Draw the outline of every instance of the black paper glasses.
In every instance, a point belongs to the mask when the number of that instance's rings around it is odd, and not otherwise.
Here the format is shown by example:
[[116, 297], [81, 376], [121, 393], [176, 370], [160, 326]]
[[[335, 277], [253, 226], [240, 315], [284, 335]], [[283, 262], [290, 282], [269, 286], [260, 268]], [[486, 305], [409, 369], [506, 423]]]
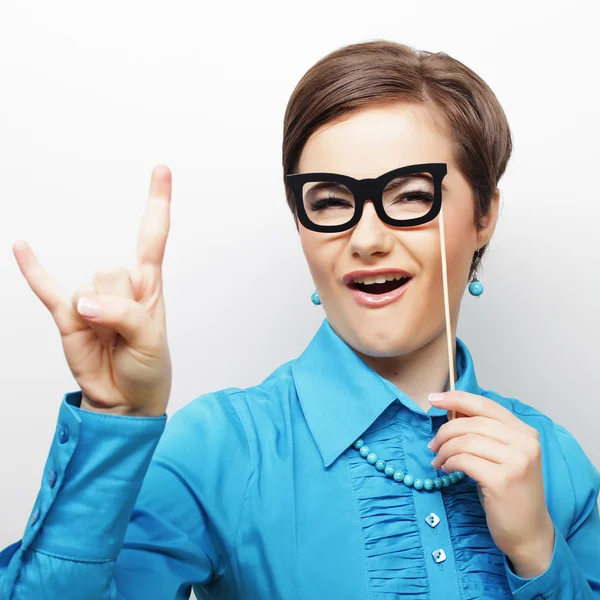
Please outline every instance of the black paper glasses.
[[442, 197], [442, 181], [447, 172], [447, 163], [423, 163], [403, 167], [390, 171], [376, 178], [356, 179], [346, 175], [331, 173], [306, 173], [286, 175], [286, 181], [292, 190], [296, 203], [298, 218], [305, 228], [319, 232], [339, 232], [347, 230], [355, 226], [361, 218], [365, 201], [372, 200], [379, 218], [385, 223], [397, 227], [407, 227], [423, 224], [434, 219], [440, 213]]

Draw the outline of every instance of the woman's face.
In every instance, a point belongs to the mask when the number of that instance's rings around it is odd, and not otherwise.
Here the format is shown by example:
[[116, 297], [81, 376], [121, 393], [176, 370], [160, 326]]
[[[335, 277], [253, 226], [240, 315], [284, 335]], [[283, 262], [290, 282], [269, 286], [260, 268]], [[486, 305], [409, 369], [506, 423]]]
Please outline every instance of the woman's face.
[[[422, 347], [445, 332], [445, 318], [439, 224], [439, 216], [426, 224], [404, 228], [391, 227], [379, 219], [372, 201], [365, 202], [362, 219], [353, 229], [338, 233], [322, 233], [309, 230], [298, 223], [302, 248], [329, 322], [338, 335], [362, 355], [377, 357], [388, 357], [408, 354]], [[490, 240], [497, 217], [498, 191], [487, 218], [487, 228], [477, 234], [474, 221], [474, 198], [468, 182], [454, 165], [450, 140], [437, 129], [428, 108], [418, 104], [396, 103], [362, 110], [334, 123], [327, 124], [308, 139], [300, 158], [298, 172], [332, 172], [358, 178], [373, 178], [397, 168], [418, 163], [444, 162], [449, 166], [443, 181], [443, 204], [450, 310], [453, 335], [474, 252]], [[395, 302], [379, 307], [360, 305], [343, 279], [346, 274], [355, 270], [396, 268], [406, 270], [413, 277], [403, 293]]]

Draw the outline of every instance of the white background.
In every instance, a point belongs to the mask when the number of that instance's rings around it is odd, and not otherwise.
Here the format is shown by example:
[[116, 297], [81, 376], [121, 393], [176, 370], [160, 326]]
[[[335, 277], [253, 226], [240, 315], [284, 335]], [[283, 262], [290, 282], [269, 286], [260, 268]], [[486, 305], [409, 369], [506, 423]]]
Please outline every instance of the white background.
[[25, 239], [68, 297], [102, 265], [115, 262], [133, 267], [137, 232], [145, 205], [151, 167], [166, 162], [173, 171], [172, 221], [164, 268], [168, 327], [175, 376], [168, 414], [203, 393], [231, 386], [250, 386], [263, 380], [277, 366], [302, 352], [325, 316], [310, 301], [313, 285], [284, 196], [281, 162], [282, 122], [286, 103], [299, 78], [322, 56], [345, 44], [382, 37], [432, 51], [444, 51], [470, 66], [489, 83], [506, 111], [514, 137], [514, 153], [502, 181], [502, 212], [480, 276], [486, 290], [479, 300], [465, 293], [458, 333], [472, 351], [480, 385], [537, 407], [575, 434], [596, 465], [600, 467], [599, 282], [598, 218], [600, 202], [598, 175], [600, 125], [598, 85], [599, 44], [597, 2], [375, 2], [218, 3], [214, 2], [57, 2], [2, 0], [0, 11], [0, 291], [0, 382], [2, 386], [0, 428], [0, 548], [20, 539], [37, 493], [63, 395], [78, 388], [67, 366], [55, 322], [22, 277], [10, 247], [18, 239]]

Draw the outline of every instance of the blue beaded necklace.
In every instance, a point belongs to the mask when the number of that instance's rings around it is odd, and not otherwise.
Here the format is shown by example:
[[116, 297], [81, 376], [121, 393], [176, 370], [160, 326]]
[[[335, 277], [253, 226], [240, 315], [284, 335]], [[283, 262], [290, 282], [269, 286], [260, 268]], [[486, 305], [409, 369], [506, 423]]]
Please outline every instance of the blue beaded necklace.
[[438, 490], [456, 483], [465, 477], [465, 473], [461, 471], [456, 471], [447, 475], [430, 479], [416, 478], [412, 475], [404, 472], [398, 469], [382, 460], [378, 459], [377, 455], [371, 451], [360, 437], [352, 446], [359, 451], [360, 455], [364, 458], [379, 471], [384, 472], [384, 474], [399, 483], [403, 483], [408, 487], [412, 487], [418, 490]]

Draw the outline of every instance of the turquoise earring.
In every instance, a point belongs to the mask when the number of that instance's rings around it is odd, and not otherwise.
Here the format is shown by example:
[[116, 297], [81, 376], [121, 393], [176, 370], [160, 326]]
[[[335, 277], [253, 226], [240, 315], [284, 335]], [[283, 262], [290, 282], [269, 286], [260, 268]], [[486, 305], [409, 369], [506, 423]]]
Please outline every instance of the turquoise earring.
[[484, 290], [482, 283], [478, 281], [478, 280], [475, 276], [469, 286], [469, 290], [470, 294], [476, 297], [480, 297], [483, 292], [483, 288]]
[[322, 304], [321, 303], [321, 302], [318, 292], [315, 290], [311, 296], [311, 300], [315, 306]]
[[[483, 285], [477, 278], [474, 273], [473, 279], [469, 286], [469, 293], [473, 296], [478, 297], [482, 294], [484, 289]], [[479, 257], [479, 250], [476, 251], [477, 257], [476, 261]]]

